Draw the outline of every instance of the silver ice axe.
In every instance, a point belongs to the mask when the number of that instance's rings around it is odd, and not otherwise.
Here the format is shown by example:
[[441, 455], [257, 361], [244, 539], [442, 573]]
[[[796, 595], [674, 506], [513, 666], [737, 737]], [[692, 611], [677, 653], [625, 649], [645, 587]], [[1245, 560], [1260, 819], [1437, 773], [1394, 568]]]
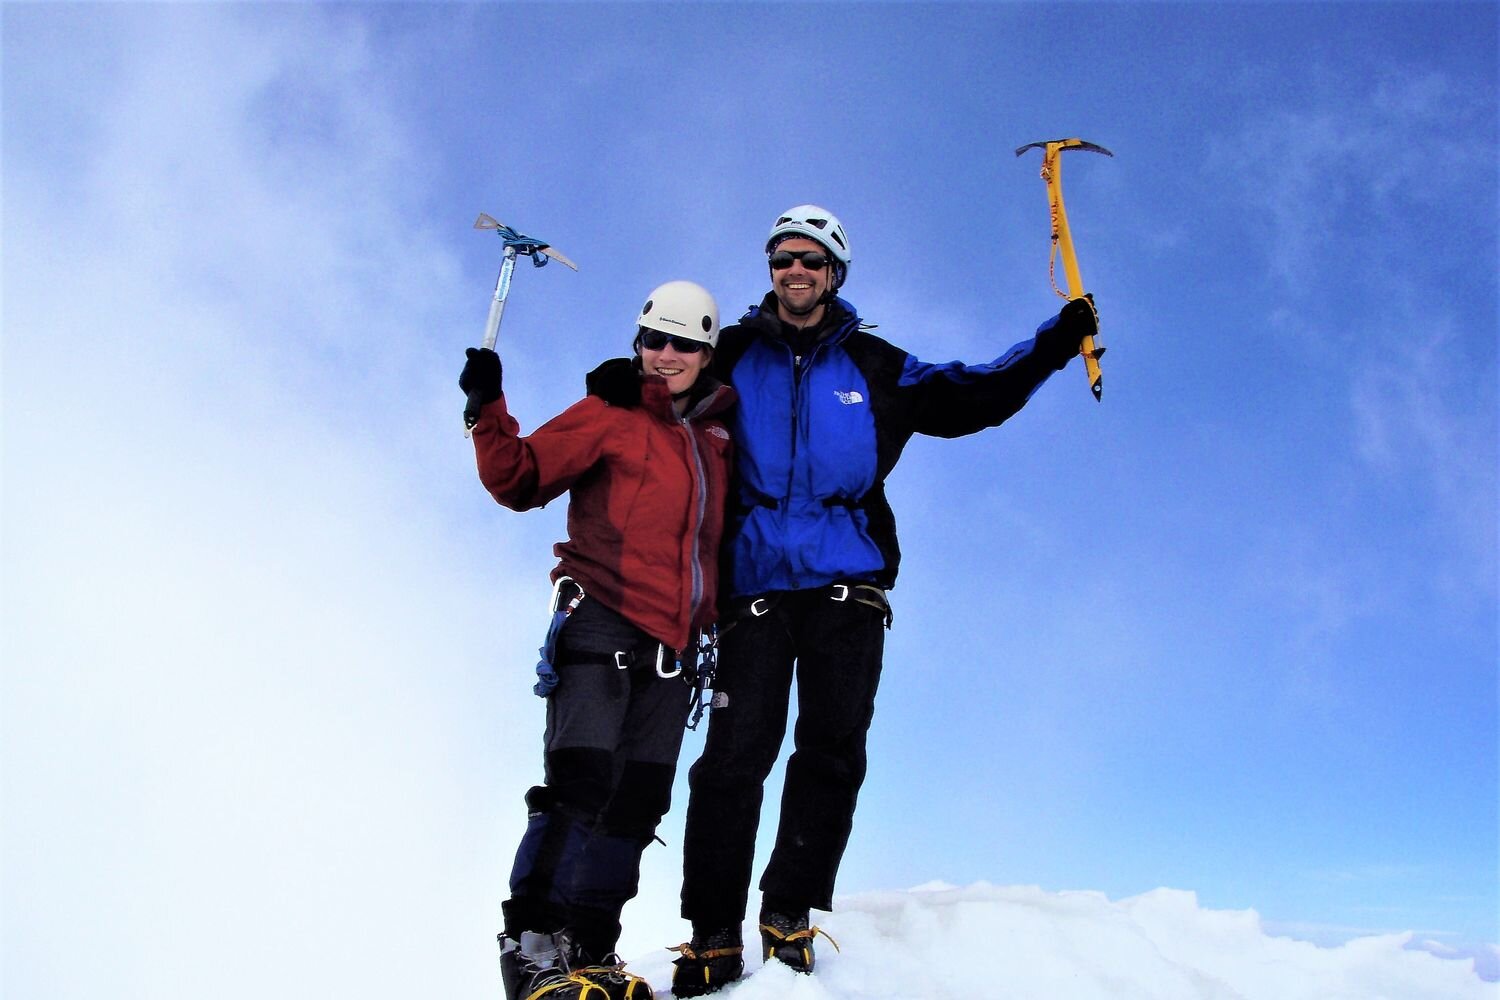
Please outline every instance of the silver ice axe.
[[[1053, 287], [1061, 297], [1070, 300], [1082, 298], [1086, 295], [1077, 262], [1062, 196], [1060, 172], [1060, 155], [1064, 150], [1079, 149], [1114, 156], [1107, 148], [1075, 138], [1025, 144], [1015, 151], [1018, 157], [1033, 147], [1044, 149], [1044, 161], [1040, 177], [1047, 183], [1052, 231], [1052, 249], [1049, 261]], [[1106, 349], [1095, 344], [1093, 335], [1084, 338], [1080, 350], [1085, 358], [1090, 387], [1096, 400], [1102, 400], [1102, 376], [1098, 359]], [[1055, 275], [1055, 260], [1060, 249], [1069, 290], [1065, 292], [1057, 287]]]
[[[517, 257], [523, 255], [530, 257], [536, 267], [544, 266], [551, 258], [576, 271], [578, 266], [543, 240], [524, 235], [496, 220], [487, 214], [481, 213], [474, 225], [474, 229], [495, 231], [504, 243], [502, 263], [491, 303], [481, 346], [487, 349], [494, 349], [509, 290], [511, 279]], [[464, 414], [466, 429], [471, 429], [477, 421], [481, 404], [478, 391], [469, 393]]]

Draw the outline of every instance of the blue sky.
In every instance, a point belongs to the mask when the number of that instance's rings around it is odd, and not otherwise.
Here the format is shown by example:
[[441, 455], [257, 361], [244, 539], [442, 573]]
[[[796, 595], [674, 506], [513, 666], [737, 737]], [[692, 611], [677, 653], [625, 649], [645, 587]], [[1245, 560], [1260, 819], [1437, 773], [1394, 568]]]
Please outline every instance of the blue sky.
[[[838, 213], [853, 243], [847, 298], [893, 342], [929, 361], [993, 359], [1059, 307], [1048, 286], [1046, 195], [1025, 142], [1077, 134], [1114, 150], [1114, 159], [1071, 153], [1063, 173], [1079, 260], [1103, 315], [1105, 401], [1094, 404], [1080, 368], [1060, 373], [1005, 427], [959, 441], [915, 440], [888, 486], [905, 551], [865, 787], [840, 891], [982, 881], [1131, 895], [1162, 886], [1195, 891], [1206, 908], [1257, 910], [1271, 928], [1319, 942], [1403, 929], [1458, 947], [1497, 941], [1497, 852], [1497, 16], [1494, 4], [4, 5], [3, 12], [4, 967], [19, 995], [92, 996], [108, 981], [120, 996], [263, 995], [265, 969], [218, 979], [262, 953], [315, 993], [489, 995], [493, 925], [537, 761], [542, 709], [528, 688], [563, 505], [521, 517], [495, 507], [476, 482], [453, 379], [482, 329], [500, 245], [468, 227], [481, 210], [556, 244], [581, 270], [518, 268], [500, 339], [511, 406], [529, 429], [578, 398], [586, 369], [627, 347], [640, 296], [675, 277], [705, 283], [732, 317], [768, 288], [759, 248], [776, 213], [809, 200]], [[673, 909], [684, 786], [646, 868], [636, 946], [651, 947]]]

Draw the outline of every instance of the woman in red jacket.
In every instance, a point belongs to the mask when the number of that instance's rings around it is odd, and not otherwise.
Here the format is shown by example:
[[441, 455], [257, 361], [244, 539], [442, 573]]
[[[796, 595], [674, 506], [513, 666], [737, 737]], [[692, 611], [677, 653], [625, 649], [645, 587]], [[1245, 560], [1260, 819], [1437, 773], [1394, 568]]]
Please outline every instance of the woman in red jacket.
[[517, 511], [539, 507], [568, 491], [567, 539], [554, 547], [560, 561], [553, 573], [556, 632], [549, 636], [536, 690], [548, 698], [544, 747], [544, 782], [526, 793], [529, 821], [515, 858], [500, 943], [507, 1000], [652, 996], [645, 981], [624, 973], [614, 952], [622, 907], [637, 891], [640, 857], [667, 808], [691, 697], [691, 661], [699, 632], [715, 618], [718, 555], [731, 455], [730, 435], [720, 416], [734, 403], [734, 391], [705, 374], [718, 336], [718, 308], [705, 288], [677, 280], [654, 289], [638, 317], [635, 347], [644, 403], [640, 408], [616, 408], [590, 395], [524, 438], [505, 404], [499, 358], [493, 351], [470, 348], [459, 386], [485, 400], [472, 433], [481, 481], [498, 503]]

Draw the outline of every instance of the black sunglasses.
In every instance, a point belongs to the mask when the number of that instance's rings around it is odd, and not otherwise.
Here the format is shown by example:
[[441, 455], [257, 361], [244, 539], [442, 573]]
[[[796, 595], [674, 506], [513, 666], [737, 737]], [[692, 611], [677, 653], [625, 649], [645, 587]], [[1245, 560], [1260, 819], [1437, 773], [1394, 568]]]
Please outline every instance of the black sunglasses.
[[678, 354], [696, 354], [709, 345], [704, 342], [675, 336], [653, 329], [641, 327], [639, 331], [639, 340], [645, 348], [655, 351], [663, 350], [669, 343]]
[[789, 251], [785, 250], [778, 250], [770, 255], [769, 262], [771, 269], [779, 271], [790, 268], [794, 260], [800, 260], [804, 268], [809, 271], [821, 271], [829, 262], [828, 256], [818, 250]]

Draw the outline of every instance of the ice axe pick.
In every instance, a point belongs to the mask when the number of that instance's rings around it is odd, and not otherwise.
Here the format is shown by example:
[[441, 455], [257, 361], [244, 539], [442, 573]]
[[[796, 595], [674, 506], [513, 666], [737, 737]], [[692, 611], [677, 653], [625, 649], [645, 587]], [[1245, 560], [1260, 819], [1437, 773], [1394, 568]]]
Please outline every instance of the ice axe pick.
[[[545, 265], [549, 259], [554, 259], [577, 272], [577, 265], [544, 241], [522, 234], [498, 221], [487, 214], [481, 213], [472, 228], [497, 232], [504, 244], [503, 257], [494, 293], [491, 302], [481, 346], [487, 349], [494, 349], [510, 286], [511, 279], [517, 257], [523, 255], [530, 257], [537, 268]], [[477, 391], [469, 394], [464, 413], [466, 432], [477, 423], [481, 402]]]
[[[1063, 201], [1060, 172], [1062, 151], [1077, 149], [1114, 156], [1109, 150], [1078, 138], [1029, 143], [1016, 149], [1018, 158], [1032, 147], [1045, 150], [1041, 176], [1047, 185], [1051, 220], [1051, 252], [1049, 266], [1053, 289], [1060, 296], [1069, 300], [1084, 298], [1086, 293], [1079, 270]], [[1095, 338], [1091, 335], [1084, 338], [1079, 351], [1084, 355], [1091, 389], [1096, 400], [1102, 400], [1102, 377], [1099, 360], [1106, 348], [1095, 345]], [[1062, 256], [1068, 289], [1066, 293], [1056, 285], [1055, 264], [1060, 250]]]

